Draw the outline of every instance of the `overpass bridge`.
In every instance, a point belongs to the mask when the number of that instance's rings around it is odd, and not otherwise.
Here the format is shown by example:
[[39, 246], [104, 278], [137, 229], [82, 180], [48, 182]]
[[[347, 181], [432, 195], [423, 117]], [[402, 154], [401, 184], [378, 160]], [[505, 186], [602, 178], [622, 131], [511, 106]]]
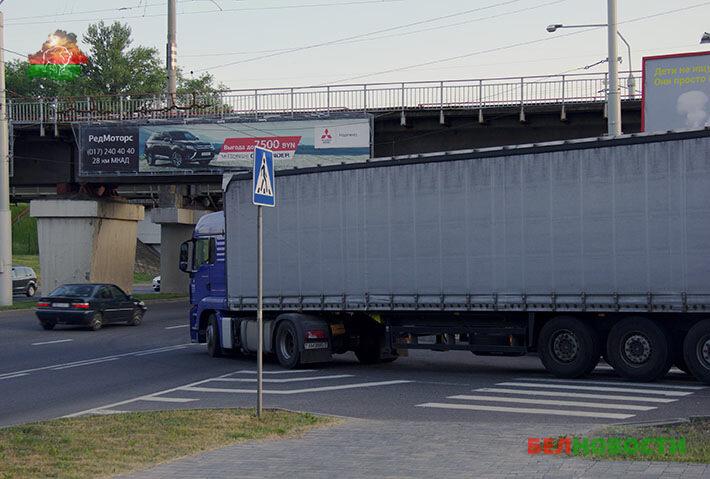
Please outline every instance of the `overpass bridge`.
[[[161, 225], [161, 264], [162, 286], [165, 291], [187, 291], [186, 277], [176, 269], [179, 244], [190, 237], [193, 226], [203, 213], [221, 207], [221, 176], [189, 171], [183, 175], [91, 178], [89, 185], [79, 172], [81, 154], [74, 134], [79, 125], [154, 123], [249, 122], [277, 119], [326, 119], [339, 114], [358, 112], [372, 115], [372, 155], [379, 158], [428, 152], [479, 148], [603, 136], [606, 131], [606, 74], [585, 73], [550, 76], [394, 83], [379, 83], [223, 91], [209, 95], [184, 95], [171, 102], [164, 95], [69, 98], [11, 99], [8, 105], [13, 139], [13, 173], [10, 190], [14, 201], [33, 201], [33, 215], [39, 218], [42, 273], [54, 271], [53, 278], [43, 278], [44, 283], [93, 280], [115, 282], [129, 288], [135, 252], [136, 223], [143, 217], [143, 205], [152, 207], [152, 221]], [[628, 134], [640, 131], [640, 93], [632, 85], [641, 85], [640, 72], [621, 73], [633, 82], [622, 93], [623, 130]], [[104, 197], [107, 190], [131, 201], [117, 204]], [[73, 277], [62, 276], [64, 271], [74, 271]]]

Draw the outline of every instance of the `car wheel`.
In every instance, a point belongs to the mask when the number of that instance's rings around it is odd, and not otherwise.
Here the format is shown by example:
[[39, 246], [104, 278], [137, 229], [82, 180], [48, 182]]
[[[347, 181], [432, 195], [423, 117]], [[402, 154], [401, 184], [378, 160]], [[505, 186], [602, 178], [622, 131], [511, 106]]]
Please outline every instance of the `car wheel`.
[[171, 155], [171, 162], [174, 167], [178, 168], [182, 166], [183, 164], [183, 158], [182, 154], [178, 151], [176, 149]]
[[53, 330], [56, 324], [54, 321], [40, 321], [40, 323], [43, 329], [46, 330]]
[[103, 325], [103, 321], [102, 314], [99, 312], [94, 313], [94, 314], [89, 326], [93, 331], [96, 331], [100, 329]]
[[154, 166], [156, 162], [155, 158], [152, 154], [146, 153], [146, 155], [147, 161], [150, 166]]
[[586, 323], [574, 317], [562, 316], [553, 319], [546, 323], [541, 330], [538, 340], [538, 353], [543, 364], [548, 371], [556, 376], [563, 378], [576, 378], [589, 374], [598, 363], [600, 356], [600, 346], [597, 332]]
[[652, 320], [640, 317], [629, 317], [617, 323], [611, 328], [607, 341], [607, 353], [616, 372], [621, 376], [627, 379], [639, 381], [653, 381], [665, 375], [670, 369], [673, 359], [672, 345], [665, 331], [659, 324]]
[[208, 320], [206, 332], [206, 339], [208, 354], [212, 357], [221, 357], [223, 354], [221, 346], [219, 337], [217, 320], [215, 316], [211, 315]]
[[35, 295], [36, 291], [36, 286], [32, 284], [31, 284], [27, 286], [26, 295], [28, 297], [32, 297]]
[[293, 369], [299, 367], [301, 363], [301, 353], [299, 348], [298, 339], [299, 336], [295, 326], [291, 321], [283, 321], [279, 326], [277, 331], [275, 348], [278, 361], [281, 366], [287, 369]]
[[131, 319], [127, 322], [128, 325], [133, 326], [137, 326], [141, 324], [143, 316], [143, 312], [139, 309], [135, 309], [132, 314], [132, 315]]
[[202, 160], [198, 162], [199, 164], [199, 166], [205, 167], [209, 165], [210, 161], [211, 160]]
[[154, 286], [156, 287], [153, 287], [154, 292], [160, 292], [160, 287], [158, 286]]

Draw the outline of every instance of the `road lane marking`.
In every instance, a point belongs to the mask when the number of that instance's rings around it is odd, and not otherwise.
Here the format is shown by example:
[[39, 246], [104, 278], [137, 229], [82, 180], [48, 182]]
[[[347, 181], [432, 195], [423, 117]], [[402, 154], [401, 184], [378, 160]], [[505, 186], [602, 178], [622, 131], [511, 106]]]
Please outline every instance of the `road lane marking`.
[[417, 405], [418, 407], [480, 411], [529, 414], [552, 415], [574, 417], [607, 418], [608, 419], [627, 419], [635, 416], [632, 414], [608, 413], [586, 411], [547, 409], [525, 408], [480, 405], [462, 404], [435, 403], [426, 403]]
[[173, 403], [184, 403], [196, 401], [200, 399], [192, 398], [184, 398], [170, 397], [154, 396], [145, 396], [139, 399], [142, 401], [166, 402]]
[[162, 348], [158, 348], [154, 350], [150, 350], [138, 353], [135, 354], [135, 356], [139, 357], [147, 355], [157, 354], [165, 352], [173, 351], [183, 349], [184, 349], [188, 346], [182, 345], [178, 345], [180, 346], [175, 346]]
[[[414, 381], [406, 380], [393, 380], [391, 381], [371, 382], [332, 386], [317, 387], [292, 390], [264, 390], [263, 394], [286, 395], [330, 391], [349, 389], [353, 389], [401, 384], [411, 383]], [[257, 393], [256, 389], [239, 389], [223, 388], [203, 387], [187, 386], [179, 389], [185, 391], [219, 393]]]
[[[263, 379], [263, 382], [268, 383], [285, 383], [307, 381], [313, 380], [336, 379], [353, 377], [353, 375], [347, 374], [340, 374], [342, 375], [319, 376], [307, 377], [287, 378], [283, 379], [279, 378], [267, 378]], [[216, 379], [215, 381], [230, 382], [245, 382], [250, 383], [257, 382], [257, 378], [239, 378], [228, 377]]]
[[650, 411], [658, 408], [654, 406], [647, 406], [628, 404], [615, 404], [592, 402], [574, 401], [538, 399], [523, 398], [468, 395], [447, 396], [447, 399], [458, 400], [501, 402], [539, 405], [544, 406], [562, 406], [585, 407], [602, 409], [630, 410], [635, 411]]
[[179, 325], [166, 327], [163, 329], [169, 330], [181, 328], [185, 328], [189, 327], [189, 324], [181, 324], [183, 325]]
[[[585, 380], [574, 380], [550, 378], [535, 378], [521, 377], [519, 378], [515, 378], [516, 381], [528, 381], [549, 382], [575, 384], [586, 385], [584, 384], [595, 385], [609, 385], [632, 386], [649, 387], [673, 389], [682, 389], [698, 390], [707, 389], [707, 386], [684, 385], [657, 383], [643, 383], [616, 381], [605, 381], [593, 379]], [[644, 390], [640, 390], [641, 393]]]
[[44, 345], [62, 343], [75, 341], [72, 339], [63, 339], [61, 340], [48, 341], [42, 342], [33, 343], [30, 345], [35, 346]]
[[54, 368], [51, 369], [55, 370], [61, 370], [73, 368], [98, 364], [106, 362], [114, 361], [120, 359], [117, 357], [112, 357], [98, 360], [81, 362], [79, 363], [71, 364]]
[[692, 392], [669, 391], [661, 390], [645, 389], [641, 390], [632, 388], [584, 386], [557, 384], [537, 384], [529, 382], [503, 382], [495, 384], [498, 386], [508, 386], [542, 388], [567, 389], [574, 390], [582, 390], [608, 392], [636, 393], [651, 394], [669, 396], [679, 396], [677, 397], [687, 396], [693, 394]]
[[517, 389], [495, 388], [482, 388], [474, 390], [477, 392], [483, 392], [540, 396], [560, 398], [561, 397], [614, 400], [650, 402], [657, 403], [669, 403], [676, 402], [677, 399], [631, 396], [610, 395], [602, 394], [580, 393], [574, 393], [562, 391], [549, 391], [529, 390]]
[[[13, 377], [19, 374], [26, 374], [48, 370], [52, 370], [58, 367], [82, 362], [105, 359], [108, 358], [118, 358], [136, 356], [143, 352], [156, 351], [156, 349], [152, 349], [148, 350], [142, 350], [108, 356], [87, 359], [82, 361], [77, 361], [65, 363], [62, 363], [34, 368], [4, 373], [0, 373], [0, 379], [4, 379], [9, 377]], [[199, 346], [195, 343], [186, 343], [174, 346], [181, 346], [185, 347], [192, 346]], [[158, 348], [160, 352], [164, 352], [162, 348]]]
[[14, 375], [4, 376], [0, 377], [0, 381], [1, 380], [16, 378], [30, 375], [27, 373], [19, 373]]

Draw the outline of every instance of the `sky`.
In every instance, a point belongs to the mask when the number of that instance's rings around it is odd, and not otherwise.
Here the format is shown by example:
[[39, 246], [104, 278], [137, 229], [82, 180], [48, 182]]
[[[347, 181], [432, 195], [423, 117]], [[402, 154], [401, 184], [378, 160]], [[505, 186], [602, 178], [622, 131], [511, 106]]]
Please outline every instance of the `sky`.
[[[583, 69], [607, 57], [606, 29], [567, 29], [549, 34], [544, 28], [553, 22], [571, 25], [606, 23], [606, 0], [178, 0], [177, 32], [179, 65], [186, 73], [211, 72], [217, 80], [231, 89], [281, 87], [335, 84], [493, 78], [605, 71], [606, 65]], [[76, 33], [80, 39], [89, 24], [101, 20], [127, 22], [133, 30], [134, 44], [158, 48], [164, 59], [167, 30], [167, 0], [4, 0], [0, 8], [5, 14], [5, 48], [23, 54], [37, 51], [50, 33], [58, 29]], [[710, 0], [618, 0], [619, 30], [632, 46], [632, 69], [640, 69], [642, 56], [681, 52], [708, 51], [710, 44], [698, 44], [704, 31], [710, 31]], [[619, 54], [623, 56], [622, 70], [629, 70], [627, 49], [621, 43]], [[5, 52], [6, 60], [19, 56]]]

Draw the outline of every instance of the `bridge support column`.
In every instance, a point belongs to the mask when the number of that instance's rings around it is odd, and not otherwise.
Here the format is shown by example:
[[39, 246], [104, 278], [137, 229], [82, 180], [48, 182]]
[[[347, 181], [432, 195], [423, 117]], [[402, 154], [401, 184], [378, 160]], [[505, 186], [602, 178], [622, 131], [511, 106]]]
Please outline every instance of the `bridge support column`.
[[171, 207], [165, 208], [156, 208], [151, 211], [151, 218], [153, 222], [161, 225], [160, 271], [161, 269], [161, 292], [176, 293], [188, 293], [189, 281], [188, 275], [179, 270], [179, 249], [181, 243], [191, 238], [194, 228], [200, 217], [210, 211]]
[[136, 245], [137, 225], [144, 215], [144, 206], [105, 200], [32, 200], [30, 214], [38, 220], [38, 233], [41, 273], [40, 289], [46, 294], [63, 283], [103, 282], [116, 284], [128, 292], [132, 292]]

